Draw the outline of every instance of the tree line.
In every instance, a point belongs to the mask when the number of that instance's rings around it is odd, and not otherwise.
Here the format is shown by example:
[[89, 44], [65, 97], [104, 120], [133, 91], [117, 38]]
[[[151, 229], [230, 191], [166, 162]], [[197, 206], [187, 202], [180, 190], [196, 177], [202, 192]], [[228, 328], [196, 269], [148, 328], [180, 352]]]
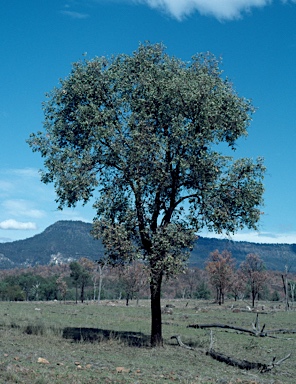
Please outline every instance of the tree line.
[[[11, 301], [40, 301], [54, 300], [83, 302], [85, 301], [124, 300], [128, 306], [131, 300], [148, 299], [150, 294], [149, 289], [149, 271], [143, 263], [134, 261], [129, 264], [115, 266], [102, 262], [95, 262], [87, 258], [82, 258], [69, 264], [45, 266], [40, 266], [24, 269], [0, 270], [0, 300]], [[220, 305], [224, 304], [225, 298], [250, 301], [250, 305], [254, 306], [256, 300], [263, 300], [280, 301], [286, 304], [287, 298], [289, 305], [293, 305], [296, 291], [296, 276], [290, 273], [286, 273], [266, 270], [264, 264], [258, 255], [250, 253], [237, 269], [235, 260], [228, 251], [221, 251], [216, 250], [209, 255], [205, 263], [205, 269], [193, 268], [187, 268], [173, 278], [164, 282], [162, 297], [169, 299], [199, 299], [214, 300]]]

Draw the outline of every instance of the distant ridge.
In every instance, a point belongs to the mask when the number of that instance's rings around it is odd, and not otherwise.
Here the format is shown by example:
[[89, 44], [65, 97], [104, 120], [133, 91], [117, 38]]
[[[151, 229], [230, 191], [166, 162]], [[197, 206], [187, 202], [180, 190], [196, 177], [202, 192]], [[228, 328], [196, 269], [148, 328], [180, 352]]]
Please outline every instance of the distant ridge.
[[97, 260], [103, 256], [104, 250], [101, 241], [94, 239], [91, 235], [92, 224], [80, 221], [59, 221], [44, 230], [43, 232], [25, 240], [21, 240], [5, 243], [0, 243], [0, 269], [8, 269], [18, 267], [24, 267], [33, 266], [38, 264], [43, 265], [59, 262], [68, 262], [83, 257], [87, 257], [93, 260]]
[[228, 250], [236, 260], [238, 267], [241, 262], [245, 260], [246, 256], [251, 253], [257, 254], [264, 262], [266, 269], [273, 270], [284, 271], [286, 263], [291, 268], [291, 272], [296, 272], [296, 244], [266, 244], [247, 242], [234, 241], [225, 239], [220, 239], [199, 237], [192, 252], [190, 259], [190, 263], [192, 266], [196, 266], [200, 268], [204, 268], [204, 263], [209, 255], [210, 252], [217, 249], [221, 252], [224, 250]]
[[[79, 221], [59, 221], [44, 230], [43, 232], [28, 239], [4, 243], [0, 243], [0, 269], [9, 269], [19, 267], [21, 268], [38, 265], [47, 265], [52, 263], [63, 262], [63, 263], [78, 259], [82, 257], [87, 257], [93, 260], [99, 260], [104, 254], [104, 249], [100, 240], [95, 240], [91, 235], [92, 224]], [[261, 244], [245, 242], [238, 242], [225, 239], [219, 239], [199, 237], [191, 254], [188, 265], [203, 268], [210, 253], [217, 249], [221, 252], [225, 249], [231, 252], [233, 257], [237, 260], [237, 266], [241, 263], [249, 253], [255, 253], [261, 257], [264, 261], [267, 269], [283, 271], [286, 264], [293, 267], [294, 272], [296, 268], [296, 244]]]

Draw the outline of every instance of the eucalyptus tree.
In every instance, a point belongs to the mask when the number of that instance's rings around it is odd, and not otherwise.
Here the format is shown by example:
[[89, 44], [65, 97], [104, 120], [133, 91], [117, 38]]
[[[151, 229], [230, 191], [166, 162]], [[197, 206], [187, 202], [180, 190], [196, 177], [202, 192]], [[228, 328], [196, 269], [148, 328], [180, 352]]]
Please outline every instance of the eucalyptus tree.
[[234, 272], [235, 261], [229, 251], [225, 250], [220, 253], [216, 250], [211, 253], [208, 260], [206, 264], [206, 271], [208, 272], [211, 283], [216, 290], [217, 295], [216, 298], [219, 305], [224, 304], [225, 291], [229, 288], [231, 283]]
[[246, 282], [250, 288], [252, 300], [252, 306], [254, 308], [256, 296], [259, 300], [259, 294], [262, 290], [267, 279], [266, 269], [263, 261], [258, 255], [250, 253], [246, 257], [245, 261], [241, 263], [240, 268], [241, 272], [242, 272], [241, 276]]
[[250, 101], [237, 95], [230, 82], [222, 77], [219, 62], [211, 53], [195, 55], [189, 63], [166, 54], [163, 44], [140, 44], [138, 49], [130, 55], [120, 54], [110, 58], [100, 57], [75, 63], [68, 77], [60, 81], [60, 85], [48, 94], [44, 107], [45, 118], [44, 131], [31, 134], [28, 142], [33, 151], [39, 152], [44, 159], [44, 167], [40, 179], [45, 183], [54, 183], [59, 208], [75, 206], [78, 201], [85, 203], [95, 197], [94, 237], [102, 238], [109, 260], [118, 263], [139, 259], [148, 265], [150, 273], [151, 309], [151, 342], [153, 346], [162, 344], [161, 313], [161, 287], [163, 279], [181, 271], [198, 232], [205, 226], [211, 231], [232, 233], [243, 227], [255, 228], [260, 216], [260, 207], [262, 203], [264, 166], [262, 159], [254, 160], [247, 158], [237, 159], [223, 154], [220, 144], [234, 150], [238, 138], [247, 136], [247, 129], [254, 109]]

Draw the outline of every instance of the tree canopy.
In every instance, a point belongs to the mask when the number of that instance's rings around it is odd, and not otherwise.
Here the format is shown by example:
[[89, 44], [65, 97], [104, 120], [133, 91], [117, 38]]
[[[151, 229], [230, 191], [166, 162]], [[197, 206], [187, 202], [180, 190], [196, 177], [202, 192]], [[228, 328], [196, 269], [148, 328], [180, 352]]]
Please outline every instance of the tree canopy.
[[216, 297], [217, 301], [220, 305], [224, 303], [224, 298], [226, 289], [231, 285], [231, 281], [234, 273], [234, 269], [235, 261], [232, 257], [231, 253], [229, 251], [225, 250], [220, 253], [216, 250], [211, 253], [208, 260], [206, 264], [206, 269], [209, 274], [211, 283], [216, 290]]
[[163, 44], [141, 44], [132, 55], [122, 54], [110, 58], [100, 57], [75, 63], [69, 76], [60, 82], [60, 86], [50, 92], [44, 105], [45, 120], [44, 131], [31, 135], [28, 141], [32, 149], [41, 153], [44, 160], [44, 169], [41, 178], [44, 183], [54, 183], [59, 207], [74, 206], [79, 200], [86, 204], [92, 196], [96, 197], [95, 207], [94, 235], [102, 238], [109, 258], [118, 263], [137, 258], [146, 262], [150, 269], [151, 306], [152, 312], [152, 345], [160, 344], [162, 339], [161, 330], [160, 292], [163, 277], [172, 275], [181, 269], [198, 232], [205, 227], [212, 231], [232, 233], [241, 228], [255, 228], [260, 216], [260, 207], [262, 203], [264, 166], [262, 159], [255, 160], [244, 158], [235, 160], [221, 151], [218, 144], [224, 143], [234, 150], [237, 139], [246, 135], [254, 108], [249, 100], [238, 96], [228, 79], [223, 79], [218, 60], [209, 53], [195, 55], [189, 63], [168, 55]]
[[247, 254], [245, 261], [241, 263], [240, 267], [241, 273], [242, 278], [249, 284], [251, 293], [252, 301], [252, 308], [255, 304], [255, 299], [262, 289], [267, 278], [267, 275], [265, 271], [265, 266], [263, 262], [259, 256], [255, 254]]

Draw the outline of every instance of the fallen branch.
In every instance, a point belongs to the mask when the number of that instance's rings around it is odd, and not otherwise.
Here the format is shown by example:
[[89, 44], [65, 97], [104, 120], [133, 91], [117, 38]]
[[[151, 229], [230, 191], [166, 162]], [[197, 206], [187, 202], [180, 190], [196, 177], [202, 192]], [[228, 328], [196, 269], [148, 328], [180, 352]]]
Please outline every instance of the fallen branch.
[[296, 330], [294, 329], [275, 329], [265, 330], [265, 324], [260, 331], [258, 330], [253, 330], [235, 326], [231, 326], [226, 324], [213, 323], [211, 324], [192, 324], [187, 326], [187, 328], [205, 329], [208, 328], [220, 328], [236, 330], [236, 331], [248, 333], [255, 336], [260, 337], [271, 337], [272, 334], [295, 334]]
[[[238, 367], [238, 368], [247, 370], [258, 369], [262, 373], [269, 371], [276, 366], [278, 366], [286, 360], [292, 355], [290, 354], [276, 362], [275, 361], [276, 358], [274, 356], [272, 363], [268, 364], [257, 362], [250, 362], [246, 360], [241, 360], [231, 357], [225, 355], [219, 352], [218, 352], [211, 348], [207, 351], [202, 349], [196, 349], [189, 346], [183, 343], [179, 334], [171, 337], [171, 339], [177, 339], [178, 345], [184, 348], [191, 350], [198, 351], [210, 356], [214, 359], [232, 366]], [[211, 337], [211, 344], [212, 342], [212, 335]]]
[[211, 328], [220, 328], [236, 330], [236, 331], [248, 333], [255, 336], [259, 336], [264, 337], [262, 336], [267, 336], [266, 332], [263, 332], [265, 325], [262, 329], [262, 331], [252, 330], [240, 327], [235, 326], [231, 326], [226, 324], [213, 323], [211, 324], [192, 324], [187, 326], [187, 328], [196, 328], [200, 329]]
[[240, 327], [227, 325], [228, 324], [221, 324], [217, 323], [209, 324], [197, 324], [189, 325], [186, 327], [191, 328], [201, 328], [199, 329], [208, 328], [220, 328], [236, 330], [236, 331], [248, 333], [255, 336], [258, 336], [262, 337], [267, 336], [267, 332], [264, 332], [265, 327], [265, 323], [261, 329], [260, 329], [258, 312], [257, 312], [255, 323], [252, 323], [252, 329], [253, 330]]
[[184, 344], [181, 340], [181, 339], [180, 335], [175, 335], [170, 338], [172, 339], [176, 339], [179, 346], [183, 347], [183, 348], [191, 350], [195, 350], [195, 349], [189, 346]]
[[257, 369], [261, 371], [266, 369], [268, 365], [256, 362], [250, 362], [246, 360], [241, 360], [231, 357], [225, 355], [212, 349], [208, 351], [205, 354], [210, 356], [214, 359], [218, 361], [223, 362], [229, 365], [237, 367], [241, 369], [249, 370], [253, 369]]
[[280, 333], [284, 334], [288, 333], [286, 334], [292, 334], [296, 333], [296, 332], [295, 328], [294, 330], [288, 329], [273, 329], [275, 330], [270, 330], [266, 331], [267, 335], [269, 335], [273, 333], [280, 334]]
[[269, 364], [262, 363], [258, 362], [250, 362], [246, 360], [242, 360], [236, 359], [232, 357], [227, 356], [212, 349], [213, 350], [209, 350], [206, 354], [211, 356], [214, 359], [218, 361], [223, 362], [229, 365], [237, 367], [241, 369], [250, 370], [254, 369], [258, 369], [260, 373], [263, 373], [269, 371], [283, 362], [289, 358], [290, 358], [291, 354], [289, 354], [285, 357], [276, 362], [275, 361], [276, 358], [274, 357], [273, 361]]

